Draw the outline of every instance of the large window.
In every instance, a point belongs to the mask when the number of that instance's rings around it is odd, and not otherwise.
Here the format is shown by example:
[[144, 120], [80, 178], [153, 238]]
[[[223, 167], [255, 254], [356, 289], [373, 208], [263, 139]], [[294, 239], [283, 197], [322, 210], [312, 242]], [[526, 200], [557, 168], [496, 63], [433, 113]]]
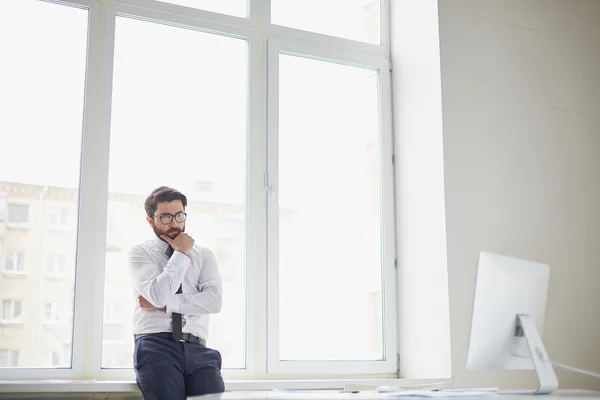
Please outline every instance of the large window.
[[[47, 228], [57, 204], [77, 215], [78, 203], [80, 155], [85, 93], [88, 21], [89, 14], [86, 8], [29, 0], [0, 2], [0, 107], [0, 146], [3, 150], [0, 159], [0, 192], [4, 193], [8, 205], [7, 226], [0, 249], [8, 251], [4, 259], [4, 270], [13, 274], [0, 274], [0, 289], [2, 297], [9, 299], [3, 301], [3, 319], [18, 323], [0, 325], [0, 346], [8, 348], [5, 358], [9, 366], [16, 364], [26, 372], [30, 368], [53, 368], [47, 351], [59, 341], [72, 343], [73, 329], [72, 311], [65, 314], [63, 324], [49, 327], [47, 321], [57, 322], [58, 315], [52, 303], [58, 299], [68, 309], [73, 309], [75, 262], [70, 263], [69, 279], [57, 281], [45, 279], [49, 268], [48, 254], [59, 253], [74, 260], [77, 250], [77, 230], [57, 236]], [[60, 270], [61, 265], [53, 262], [53, 272]]]
[[131, 284], [127, 253], [132, 246], [155, 236], [145, 219], [144, 199], [153, 189], [167, 184], [188, 196], [186, 231], [215, 254], [223, 281], [223, 311], [210, 317], [208, 345], [222, 352], [224, 379], [328, 376], [397, 374], [396, 299], [389, 59], [386, 36], [386, 2], [379, 0], [316, 1], [260, 0], [60, 0], [7, 0], [0, 2], [0, 107], [0, 147], [10, 149], [0, 160], [0, 191], [8, 224], [0, 245], [3, 267], [0, 277], [3, 322], [0, 326], [0, 379], [31, 377], [62, 378], [133, 379], [133, 317], [136, 295]]

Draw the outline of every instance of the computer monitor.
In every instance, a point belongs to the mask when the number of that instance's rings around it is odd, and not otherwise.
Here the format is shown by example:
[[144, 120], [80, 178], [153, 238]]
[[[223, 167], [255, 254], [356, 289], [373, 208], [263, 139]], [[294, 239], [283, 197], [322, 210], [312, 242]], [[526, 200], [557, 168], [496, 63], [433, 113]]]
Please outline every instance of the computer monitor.
[[558, 382], [540, 335], [543, 329], [550, 265], [487, 252], [480, 252], [478, 262], [468, 355], [467, 369], [475, 369], [536, 370], [539, 382], [538, 388], [530, 393], [542, 394], [554, 392], [558, 387]]

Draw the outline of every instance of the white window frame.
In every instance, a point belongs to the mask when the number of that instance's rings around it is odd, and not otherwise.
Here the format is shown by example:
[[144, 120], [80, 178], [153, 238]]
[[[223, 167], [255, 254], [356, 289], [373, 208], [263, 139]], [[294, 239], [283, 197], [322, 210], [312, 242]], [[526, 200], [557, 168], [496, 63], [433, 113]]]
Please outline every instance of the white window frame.
[[[271, 283], [275, 281], [274, 252], [267, 253], [267, 246], [274, 245], [268, 237], [267, 214], [270, 224], [274, 224], [271, 196], [264, 188], [264, 175], [268, 167], [271, 178], [276, 174], [272, 148], [272, 115], [267, 122], [267, 110], [273, 111], [272, 103], [276, 100], [266, 92], [272, 91], [273, 72], [272, 57], [267, 61], [268, 54], [276, 49], [294, 51], [321, 58], [380, 70], [381, 160], [392, 160], [389, 61], [389, 0], [380, 0], [382, 44], [376, 45], [270, 24], [270, 0], [248, 0], [248, 18], [241, 18], [165, 3], [143, 0], [40, 0], [88, 9], [88, 38], [82, 136], [81, 165], [77, 224], [78, 232], [76, 257], [74, 326], [71, 369], [34, 368], [0, 369], [0, 379], [76, 379], [85, 377], [134, 380], [133, 369], [101, 369], [104, 287], [96, 284], [105, 280], [106, 222], [99, 215], [106, 215], [108, 206], [109, 144], [111, 113], [115, 21], [116, 15], [131, 15], [138, 18], [248, 40], [248, 71], [246, 247], [247, 273], [247, 316], [246, 339], [246, 369], [222, 371], [225, 379], [279, 379], [282, 373], [288, 379], [301, 376], [306, 379], [307, 364], [291, 367], [278, 364], [267, 344], [272, 345], [267, 339], [267, 324], [272, 329], [274, 319], [266, 316], [273, 311], [266, 297], [274, 294]], [[388, 316], [386, 327], [386, 359], [373, 369], [342, 368], [334, 371], [330, 367], [308, 371], [319, 380], [322, 373], [360, 373], [373, 379], [398, 377], [396, 355], [397, 344], [395, 306], [396, 297], [393, 264], [393, 207], [389, 197], [393, 190], [390, 167], [386, 165], [381, 172], [383, 187], [384, 271], [386, 286], [382, 294]]]
[[[4, 274], [9, 275], [25, 275], [25, 257], [24, 252], [16, 251], [10, 251], [5, 254], [3, 262], [3, 270]], [[12, 257], [13, 267], [12, 269], [8, 269], [7, 266], [8, 263], [7, 260], [9, 256]], [[19, 261], [20, 263], [22, 259], [23, 267], [22, 269], [18, 269]]]
[[302, 43], [277, 39], [269, 39], [268, 48], [268, 183], [268, 249], [268, 305], [267, 312], [269, 340], [268, 357], [268, 372], [275, 374], [358, 374], [367, 372], [374, 373], [392, 373], [397, 371], [396, 298], [395, 244], [394, 223], [393, 218], [381, 218], [382, 244], [382, 280], [384, 284], [382, 291], [384, 346], [385, 352], [384, 359], [380, 361], [281, 361], [279, 355], [279, 295], [278, 291], [279, 247], [278, 191], [279, 187], [279, 120], [279, 54], [290, 55], [370, 69], [378, 72], [379, 88], [379, 131], [378, 140], [381, 184], [380, 193], [381, 215], [394, 215], [393, 170], [393, 148], [391, 122], [391, 84], [388, 58], [377, 55], [357, 55], [346, 52], [333, 50], [327, 46]]
[[[2, 310], [1, 311], [2, 315], [0, 315], [0, 320], [2, 324], [18, 324], [22, 323], [23, 309], [23, 301], [19, 299], [4, 298], [1, 301]], [[4, 314], [4, 302], [10, 302], [10, 315], [7, 319]], [[16, 303], [20, 303], [20, 311], [19, 315], [15, 318], [15, 307]]]
[[[10, 364], [14, 363], [13, 357], [14, 359], [14, 354], [17, 354], [17, 359], [18, 361], [19, 350], [17, 349], [12, 349], [2, 348], [1, 350], [0, 348], [0, 352], [6, 352], [9, 366]], [[13, 367], [9, 367], [7, 368], [11, 368]]]

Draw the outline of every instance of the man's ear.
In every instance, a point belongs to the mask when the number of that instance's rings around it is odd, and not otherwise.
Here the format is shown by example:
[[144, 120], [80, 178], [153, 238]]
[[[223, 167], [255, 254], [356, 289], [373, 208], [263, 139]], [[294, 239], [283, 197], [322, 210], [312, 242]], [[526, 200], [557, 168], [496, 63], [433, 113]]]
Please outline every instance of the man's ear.
[[147, 216], [146, 215], [146, 219], [150, 226], [151, 225], [152, 227], [153, 223], [153, 219], [151, 217]]

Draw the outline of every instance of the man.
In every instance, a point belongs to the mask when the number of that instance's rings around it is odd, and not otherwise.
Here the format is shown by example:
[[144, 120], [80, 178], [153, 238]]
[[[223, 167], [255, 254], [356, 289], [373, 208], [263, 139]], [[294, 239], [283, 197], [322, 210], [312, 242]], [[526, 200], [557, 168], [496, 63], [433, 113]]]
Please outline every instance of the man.
[[134, 311], [134, 335], [135, 339], [134, 366], [137, 383], [145, 399], [182, 400], [189, 396], [224, 392], [224, 383], [220, 372], [222, 360], [220, 353], [216, 350], [206, 347], [206, 343], [209, 314], [220, 312], [222, 301], [222, 282], [214, 254], [208, 249], [195, 245], [194, 239], [185, 232], [187, 197], [174, 189], [165, 186], [155, 189], [145, 200], [146, 219], [155, 234], [153, 238], [133, 247], [129, 254], [129, 264], [133, 285], [138, 295], [138, 302]]

